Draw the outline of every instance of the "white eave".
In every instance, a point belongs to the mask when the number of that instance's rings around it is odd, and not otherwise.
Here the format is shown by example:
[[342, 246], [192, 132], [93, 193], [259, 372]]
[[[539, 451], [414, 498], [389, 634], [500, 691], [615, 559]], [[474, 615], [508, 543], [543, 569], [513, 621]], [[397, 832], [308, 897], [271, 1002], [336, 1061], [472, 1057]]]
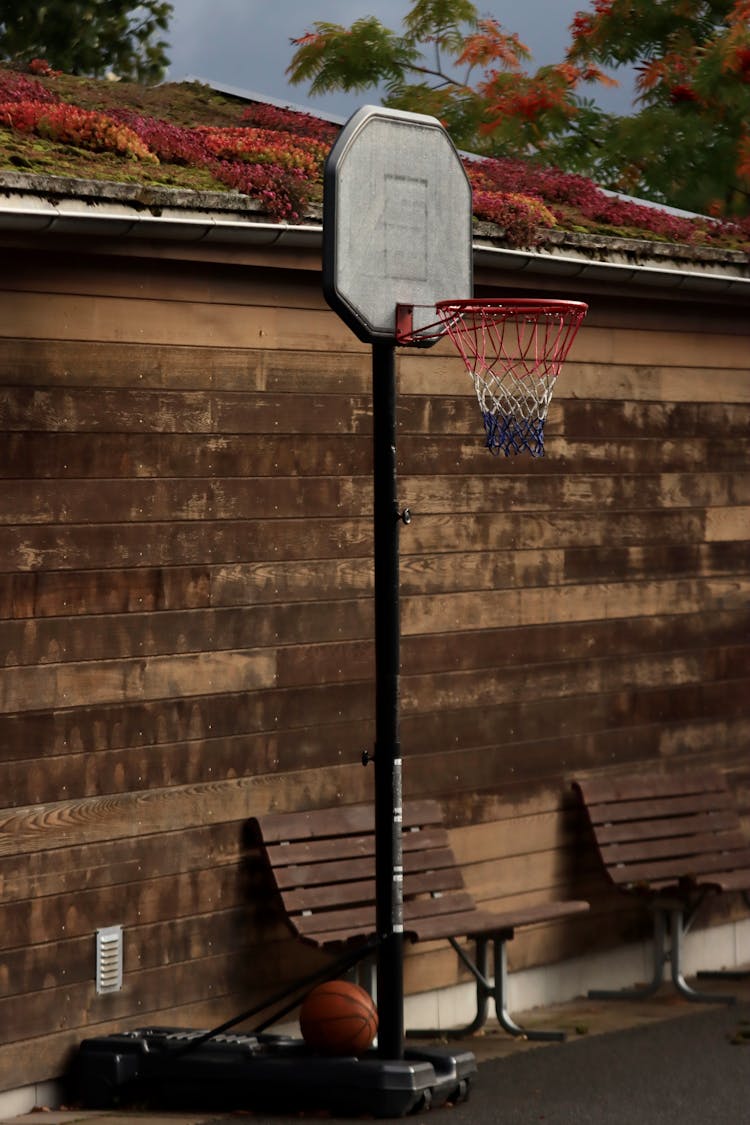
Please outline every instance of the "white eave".
[[493, 247], [474, 241], [474, 264], [503, 270], [609, 283], [708, 292], [732, 292], [750, 297], [750, 265], [745, 269], [746, 277], [731, 267], [692, 269], [677, 264], [669, 265], [634, 264], [561, 252], [540, 252]]
[[[323, 228], [316, 216], [311, 222], [293, 223], [263, 221], [258, 203], [243, 197], [210, 195], [210, 199], [201, 199], [199, 193], [136, 189], [128, 185], [102, 185], [78, 181], [79, 191], [66, 184], [66, 194], [28, 183], [31, 177], [5, 172], [0, 174], [0, 231], [23, 233], [74, 235], [197, 243], [230, 243], [250, 246], [321, 249]], [[537, 250], [508, 249], [494, 240], [486, 229], [474, 238], [474, 261], [477, 266], [518, 273], [666, 289], [730, 294], [750, 298], [750, 259], [744, 254], [712, 250], [701, 262], [683, 248], [618, 239], [561, 236], [561, 245]]]
[[50, 206], [45, 208], [15, 207], [0, 209], [0, 230], [73, 235], [91, 235], [109, 238], [163, 239], [182, 242], [225, 242], [269, 246], [282, 243], [286, 246], [315, 247], [321, 244], [322, 228], [320, 224], [293, 224], [228, 220], [208, 215], [196, 217], [142, 214], [118, 215], [86, 208], [82, 210], [60, 209]]

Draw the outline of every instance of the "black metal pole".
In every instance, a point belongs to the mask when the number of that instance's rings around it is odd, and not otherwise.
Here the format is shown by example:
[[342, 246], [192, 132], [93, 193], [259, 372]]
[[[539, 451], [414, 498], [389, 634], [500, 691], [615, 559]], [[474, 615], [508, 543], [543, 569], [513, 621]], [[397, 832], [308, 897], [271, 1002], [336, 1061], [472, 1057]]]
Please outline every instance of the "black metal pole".
[[399, 616], [399, 515], [396, 491], [396, 417], [395, 346], [377, 341], [373, 346], [374, 550], [376, 678], [375, 785], [376, 913], [378, 937], [377, 996], [379, 1018], [378, 1051], [381, 1059], [402, 1059], [404, 1054], [403, 977], [403, 877], [401, 832], [402, 822], [402, 785], [399, 728], [400, 627]]

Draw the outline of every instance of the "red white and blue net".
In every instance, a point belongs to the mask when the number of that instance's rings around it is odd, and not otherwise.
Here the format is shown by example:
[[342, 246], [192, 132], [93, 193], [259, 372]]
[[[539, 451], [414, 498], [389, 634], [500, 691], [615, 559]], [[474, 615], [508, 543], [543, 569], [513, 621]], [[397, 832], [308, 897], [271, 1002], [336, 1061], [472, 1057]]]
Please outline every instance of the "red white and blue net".
[[501, 298], [446, 301], [436, 303], [436, 323], [412, 333], [402, 332], [398, 342], [409, 344], [431, 343], [446, 333], [456, 346], [472, 379], [485, 427], [486, 444], [492, 453], [510, 455], [525, 452], [537, 457], [544, 455], [544, 429], [555, 383], [579, 327], [587, 312], [587, 305], [581, 302], [548, 300], [506, 300]]

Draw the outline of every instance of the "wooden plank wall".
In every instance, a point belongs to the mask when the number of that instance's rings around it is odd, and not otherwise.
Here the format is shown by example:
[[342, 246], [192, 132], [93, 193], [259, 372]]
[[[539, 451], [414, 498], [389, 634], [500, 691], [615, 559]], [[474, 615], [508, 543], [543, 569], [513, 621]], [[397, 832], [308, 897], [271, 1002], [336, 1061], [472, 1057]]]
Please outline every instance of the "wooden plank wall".
[[[6, 246], [0, 317], [1, 450], [0, 460], [0, 1091], [53, 1076], [84, 1035], [156, 1022], [203, 1026], [226, 1018], [317, 961], [291, 942], [243, 839], [243, 823], [254, 812], [368, 800], [373, 776], [358, 760], [373, 738], [370, 352], [324, 307], [314, 256], [146, 247], [16, 240]], [[579, 772], [685, 758], [717, 761], [730, 771], [748, 812], [748, 554], [750, 490], [744, 447], [750, 413], [748, 330], [741, 309], [577, 289], [592, 308], [553, 406], [545, 461], [493, 459], [481, 446], [480, 421], [467, 378], [447, 345], [401, 357], [399, 411], [400, 496], [414, 516], [402, 533], [403, 719], [406, 794], [443, 798], [470, 885], [486, 904], [552, 894], [591, 893], [594, 919], [534, 931], [512, 943], [516, 968], [615, 944], [638, 932], [639, 919], [616, 910], [598, 878], [569, 795], [569, 779]], [[95, 995], [94, 930], [117, 922], [125, 925], [125, 988], [116, 995]], [[406, 986], [417, 991], [460, 978], [454, 954], [436, 945], [408, 958]], [[508, 278], [483, 276], [484, 291], [502, 292]]]
[[[742, 428], [750, 421], [749, 330], [745, 313], [722, 302], [670, 300], [602, 289], [559, 289], [555, 282], [509, 286], [507, 278], [484, 273], [476, 280], [483, 295], [574, 297], [590, 301], [590, 311], [554, 397], [548, 428], [548, 455], [542, 460], [492, 458], [476, 447], [477, 404], [461, 395], [461, 375], [449, 350], [408, 354], [401, 360], [403, 413], [409, 392], [435, 395], [416, 431], [462, 435], [440, 442], [439, 457], [420, 461], [428, 444], [414, 436], [417, 503], [404, 482], [405, 502], [426, 519], [414, 519], [402, 541], [404, 591], [414, 573], [414, 599], [404, 598], [405, 667], [418, 675], [405, 678], [406, 746], [422, 740], [441, 749], [423, 772], [430, 792], [444, 769], [442, 788], [455, 825], [454, 842], [476, 896], [487, 907], [571, 892], [592, 901], [592, 916], [519, 934], [508, 950], [512, 969], [610, 947], [642, 936], [649, 922], [610, 891], [598, 870], [569, 791], [569, 779], [584, 772], [674, 765], [676, 759], [719, 762], [731, 775], [750, 830], [750, 770], [747, 757], [748, 730], [750, 478], [742, 461]], [[744, 912], [731, 900], [706, 913], [700, 922]], [[426, 985], [431, 971], [424, 958], [409, 965], [412, 981]], [[409, 445], [402, 439], [405, 469], [411, 468]], [[419, 530], [430, 519], [430, 540]], [[413, 792], [424, 791], [412, 772]]]

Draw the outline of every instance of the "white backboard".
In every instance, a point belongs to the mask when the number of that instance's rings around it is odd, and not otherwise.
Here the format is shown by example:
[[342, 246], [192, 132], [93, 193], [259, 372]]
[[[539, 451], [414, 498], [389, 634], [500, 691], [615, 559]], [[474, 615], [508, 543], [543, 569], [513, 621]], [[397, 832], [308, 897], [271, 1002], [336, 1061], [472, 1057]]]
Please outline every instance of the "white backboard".
[[[324, 176], [323, 286], [327, 301], [362, 341], [395, 340], [395, 305], [433, 306], [437, 300], [472, 297], [472, 190], [456, 150], [437, 118], [365, 105], [349, 119], [328, 156]], [[415, 309], [414, 326], [434, 320], [434, 315]]]

